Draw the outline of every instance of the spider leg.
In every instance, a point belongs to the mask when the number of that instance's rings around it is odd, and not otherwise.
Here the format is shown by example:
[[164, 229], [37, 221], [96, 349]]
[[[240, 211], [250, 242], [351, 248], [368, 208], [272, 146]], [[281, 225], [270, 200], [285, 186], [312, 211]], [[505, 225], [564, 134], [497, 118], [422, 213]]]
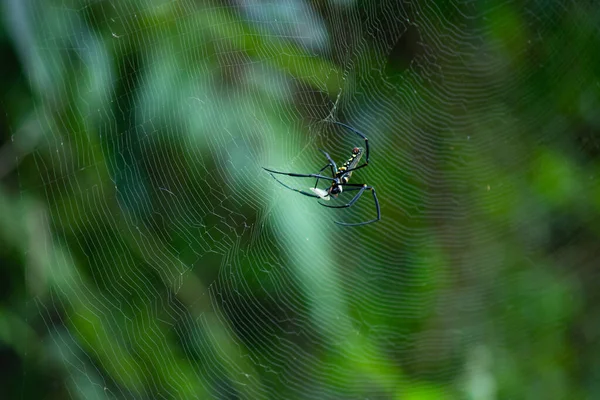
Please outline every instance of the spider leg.
[[377, 213], [377, 217], [374, 219], [368, 221], [357, 223], [346, 223], [342, 222], [334, 221], [336, 224], [346, 226], [359, 226], [368, 224], [376, 222], [380, 220], [381, 218], [380, 207], [376, 194], [375, 189], [371, 187], [368, 187], [372, 192], [375, 205]]
[[306, 196], [316, 198], [321, 198], [318, 195], [306, 192], [299, 189], [293, 188], [289, 186], [282, 182], [278, 179], [272, 174], [270, 175], [280, 184], [286, 188], [293, 191], [297, 192]]
[[359, 192], [354, 196], [352, 200], [346, 204], [337, 206], [329, 205], [319, 202], [320, 205], [330, 208], [345, 208], [350, 207], [358, 200], [365, 190], [370, 187], [365, 185], [361, 185], [361, 187], [355, 187], [347, 189], [346, 191], [355, 190], [359, 190]]
[[320, 174], [322, 172], [328, 167], [331, 167], [331, 164], [328, 164], [326, 165], [320, 169], [318, 173]]
[[330, 121], [335, 124], [343, 127], [355, 133], [361, 137], [365, 142], [365, 164], [362, 165], [367, 165], [369, 162], [369, 145], [368, 138], [362, 133], [356, 129], [352, 127], [341, 122], [335, 121]]
[[332, 175], [335, 175], [335, 171], [338, 169], [336, 164], [330, 156], [325, 150], [319, 148], [320, 151], [325, 155], [329, 162], [332, 167]]
[[335, 179], [331, 177], [324, 176], [319, 174], [300, 174], [284, 172], [277, 171], [269, 169], [263, 167], [263, 169], [271, 173], [278, 174], [286, 175], [294, 177], [312, 177], [321, 179], [325, 179], [330, 181], [334, 181]]
[[363, 164], [357, 167], [344, 170], [344, 174], [350, 172], [351, 172], [358, 169], [368, 166], [368, 164], [366, 163]]
[[[343, 193], [347, 192], [360, 190], [364, 187], [363, 186], [362, 184], [340, 184], [342, 185], [339, 185], [344, 187]], [[336, 201], [340, 199], [336, 196], [332, 196], [330, 197]], [[341, 208], [344, 206], [340, 207], [330, 206], [329, 207], [337, 208]], [[325, 206], [325, 205], [321, 203], [318, 204], [321, 204]], [[349, 186], [354, 186], [352, 187], [347, 187]]]
[[[319, 174], [324, 171], [327, 167], [331, 167], [332, 176], [335, 176], [334, 169], [333, 170], [334, 166], [333, 167], [331, 163], [329, 163], [319, 170]], [[318, 184], [320, 178], [317, 178], [314, 188], [316, 188]]]
[[[331, 208], [345, 208], [350, 207], [358, 200], [365, 190], [371, 190], [375, 204], [377, 214], [376, 218], [368, 221], [357, 223], [349, 223], [334, 221], [336, 224], [346, 226], [359, 226], [368, 224], [376, 222], [381, 219], [381, 215], [379, 202], [376, 193], [375, 189], [371, 186], [363, 185], [359, 190], [359, 191], [350, 202], [344, 205], [340, 206], [331, 206], [318, 202], [323, 206]], [[346, 189], [348, 190], [356, 190], [357, 188]]]

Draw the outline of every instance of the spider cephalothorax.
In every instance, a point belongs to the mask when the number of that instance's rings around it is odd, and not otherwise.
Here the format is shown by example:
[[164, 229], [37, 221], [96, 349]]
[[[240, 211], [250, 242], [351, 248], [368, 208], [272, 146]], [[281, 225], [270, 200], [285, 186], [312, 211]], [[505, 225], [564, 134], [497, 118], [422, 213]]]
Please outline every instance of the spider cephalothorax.
[[[335, 198], [344, 191], [359, 191], [352, 200], [346, 204], [338, 206], [333, 206], [322, 203], [318, 203], [324, 206], [332, 208], [341, 208], [350, 207], [358, 200], [365, 190], [370, 190], [373, 194], [377, 215], [375, 219], [359, 223], [347, 223], [335, 221], [337, 224], [351, 226], [363, 225], [379, 221], [381, 217], [379, 204], [374, 187], [363, 184], [349, 184], [348, 182], [352, 175], [353, 171], [367, 166], [369, 162], [369, 142], [365, 135], [353, 128], [343, 123], [334, 121], [333, 123], [348, 129], [361, 137], [365, 143], [365, 149], [358, 147], [353, 147], [351, 157], [347, 160], [338, 168], [327, 152], [321, 149], [320, 150], [328, 160], [328, 164], [321, 168], [317, 174], [301, 174], [281, 172], [265, 168], [264, 169], [271, 173], [272, 177], [285, 187], [307, 196], [321, 199], [322, 200], [329, 200], [332, 196]], [[277, 179], [273, 174], [280, 174], [295, 177], [312, 177], [317, 179], [314, 187], [309, 189], [314, 193], [310, 193], [290, 187]], [[320, 179], [331, 180], [331, 185], [326, 189], [317, 188]], [[320, 174], [329, 166], [332, 176], [328, 177]], [[364, 153], [365, 155], [365, 161], [362, 165], [358, 165]]]
[[329, 192], [330, 194], [336, 196], [342, 192], [342, 186], [337, 183], [335, 183], [330, 187]]

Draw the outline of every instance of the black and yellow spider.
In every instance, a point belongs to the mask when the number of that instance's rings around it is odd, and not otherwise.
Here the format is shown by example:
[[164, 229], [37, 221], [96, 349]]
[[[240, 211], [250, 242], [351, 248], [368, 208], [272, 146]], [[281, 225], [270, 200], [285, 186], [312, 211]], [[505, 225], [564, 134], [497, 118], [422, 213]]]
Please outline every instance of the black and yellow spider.
[[[321, 168], [317, 174], [302, 174], [281, 172], [265, 168], [277, 182], [289, 189], [310, 197], [317, 198], [329, 201], [331, 196], [336, 197], [343, 191], [359, 191], [347, 204], [336, 206], [329, 205], [319, 202], [321, 205], [332, 208], [344, 208], [351, 207], [361, 196], [365, 190], [371, 190], [375, 204], [377, 214], [376, 218], [368, 221], [357, 223], [347, 223], [335, 221], [338, 224], [346, 226], [355, 226], [364, 225], [379, 221], [381, 218], [380, 208], [375, 189], [367, 184], [349, 184], [348, 182], [352, 175], [353, 171], [367, 166], [369, 162], [369, 143], [367, 137], [357, 130], [341, 122], [333, 121], [333, 123], [343, 127], [359, 135], [365, 141], [365, 149], [358, 147], [353, 148], [351, 156], [339, 169], [328, 153], [321, 149], [319, 149], [325, 156], [328, 160], [328, 164]], [[314, 188], [309, 188], [313, 193], [308, 192], [290, 187], [279, 180], [272, 174], [280, 174], [295, 177], [309, 177], [316, 178], [316, 182]], [[326, 189], [316, 188], [320, 179], [331, 181], [331, 185]], [[332, 177], [328, 177], [320, 174], [328, 167], [330, 168]], [[365, 155], [365, 161], [362, 165], [357, 166], [364, 153]]]

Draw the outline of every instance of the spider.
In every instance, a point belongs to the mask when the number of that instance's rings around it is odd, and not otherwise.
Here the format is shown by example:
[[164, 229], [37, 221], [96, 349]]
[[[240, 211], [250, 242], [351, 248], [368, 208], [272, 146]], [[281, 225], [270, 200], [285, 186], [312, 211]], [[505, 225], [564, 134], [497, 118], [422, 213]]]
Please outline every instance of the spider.
[[[353, 206], [366, 190], [371, 190], [375, 204], [377, 215], [374, 219], [358, 223], [349, 223], [334, 221], [336, 224], [347, 226], [358, 226], [378, 222], [381, 218], [380, 208], [375, 189], [367, 184], [350, 184], [348, 182], [352, 175], [353, 171], [368, 166], [369, 160], [369, 145], [367, 137], [357, 130], [341, 122], [333, 121], [332, 122], [347, 129], [361, 137], [365, 143], [365, 149], [354, 146], [351, 157], [339, 168], [326, 151], [319, 149], [327, 158], [328, 162], [317, 174], [301, 174], [275, 171], [264, 167], [278, 183], [287, 188], [306, 196], [328, 201], [332, 196], [336, 198], [343, 191], [359, 191], [347, 204], [336, 206], [329, 205], [319, 202], [323, 206], [331, 208], [345, 208]], [[309, 177], [316, 178], [316, 182], [314, 187], [310, 189], [313, 193], [290, 187], [279, 180], [272, 174], [277, 174], [286, 175], [294, 177]], [[331, 181], [331, 185], [326, 189], [317, 188], [320, 179]], [[320, 174], [329, 167], [332, 175], [331, 177], [325, 176]], [[365, 162], [359, 166], [358, 165], [363, 154], [365, 154]]]

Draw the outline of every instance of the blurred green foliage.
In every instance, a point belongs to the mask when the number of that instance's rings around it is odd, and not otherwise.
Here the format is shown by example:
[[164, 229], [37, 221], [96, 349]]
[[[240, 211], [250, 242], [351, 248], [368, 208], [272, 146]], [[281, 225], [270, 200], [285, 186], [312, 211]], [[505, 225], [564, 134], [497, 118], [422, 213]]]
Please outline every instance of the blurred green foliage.
[[[0, 41], [3, 51], [0, 168], [1, 305], [2, 391], [9, 398], [446, 399], [600, 399], [600, 302], [596, 293], [599, 281], [600, 149], [600, 8], [586, 2], [552, 1], [531, 3], [435, 1], [422, 6], [408, 2], [296, 1], [274, 2], [134, 1], [32, 1], [4, 0]], [[333, 118], [349, 122], [369, 134], [372, 164], [355, 175], [379, 190], [383, 220], [367, 227], [340, 229], [332, 220], [357, 221], [373, 218], [372, 200], [368, 196], [350, 210], [330, 210], [279, 186], [260, 167], [314, 173], [324, 163], [319, 146], [344, 161], [355, 141], [326, 122]]]

